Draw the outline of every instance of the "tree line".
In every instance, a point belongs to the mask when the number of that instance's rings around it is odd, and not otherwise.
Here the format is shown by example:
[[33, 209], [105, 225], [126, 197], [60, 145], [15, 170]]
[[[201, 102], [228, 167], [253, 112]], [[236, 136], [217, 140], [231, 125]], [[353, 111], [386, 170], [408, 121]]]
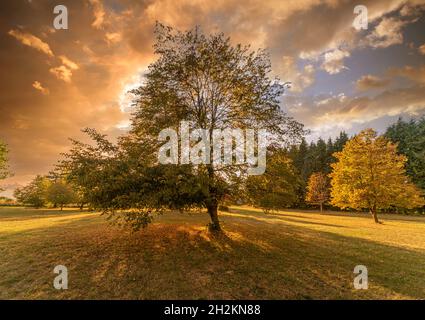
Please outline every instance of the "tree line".
[[18, 202], [21, 204], [38, 208], [49, 206], [63, 210], [63, 207], [70, 204], [75, 204], [79, 206], [82, 211], [84, 204], [82, 195], [78, 192], [78, 188], [65, 180], [60, 178], [48, 176], [37, 175], [30, 183], [25, 186], [15, 189], [14, 196]]
[[[326, 143], [320, 138], [315, 142], [307, 143], [304, 139], [298, 144], [285, 149], [272, 146], [268, 149], [268, 158], [266, 171], [263, 175], [251, 176], [228, 182], [223, 188], [222, 205], [247, 204], [262, 208], [266, 212], [287, 208], [307, 208], [313, 205], [319, 206], [321, 211], [326, 204], [334, 209], [344, 209], [369, 210], [375, 221], [379, 222], [377, 212], [383, 209], [393, 211], [424, 206], [422, 184], [416, 177], [424, 173], [423, 163], [425, 158], [421, 157], [425, 149], [425, 143], [417, 144], [414, 150], [415, 161], [411, 161], [404, 149], [397, 147], [411, 141], [413, 133], [417, 138], [413, 141], [422, 141], [425, 118], [407, 122], [401, 119], [389, 127], [381, 137], [373, 129], [364, 130], [350, 139], [344, 131], [334, 140], [328, 139]], [[81, 210], [86, 203], [95, 208], [108, 208], [114, 205], [133, 214], [130, 218], [130, 225], [137, 229], [148, 224], [152, 219], [152, 215], [141, 215], [131, 206], [141, 198], [152, 205], [169, 209], [189, 210], [203, 206], [202, 176], [197, 176], [190, 166], [162, 165], [150, 167], [139, 164], [137, 158], [131, 157], [118, 161], [105, 153], [105, 150], [118, 150], [106, 138], [92, 130], [85, 130], [98, 143], [97, 148], [74, 140], [74, 147], [58, 165], [55, 172], [47, 176], [38, 176], [27, 186], [16, 189], [15, 196], [20, 203], [36, 207], [50, 206], [59, 207], [72, 203], [80, 205]], [[137, 164], [143, 168], [143, 176], [137, 174]], [[412, 148], [407, 148], [407, 152], [412, 152]], [[143, 195], [138, 194], [143, 190]]]

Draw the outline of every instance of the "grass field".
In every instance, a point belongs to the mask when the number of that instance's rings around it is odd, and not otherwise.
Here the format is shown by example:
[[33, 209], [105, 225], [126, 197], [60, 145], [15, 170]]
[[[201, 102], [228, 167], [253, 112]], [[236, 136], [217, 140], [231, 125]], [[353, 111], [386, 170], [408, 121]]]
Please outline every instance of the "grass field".
[[[286, 211], [268, 215], [252, 208], [234, 207], [229, 213], [221, 212], [221, 219], [226, 232], [223, 236], [212, 238], [206, 230], [208, 218], [205, 213], [188, 214], [172, 213], [160, 217], [145, 230], [134, 233], [108, 225], [99, 214], [69, 210], [63, 211], [16, 208], [0, 208], [0, 299], [274, 299], [407, 299], [425, 299], [425, 219], [390, 215], [380, 216], [384, 224], [376, 226], [368, 215], [341, 213], [320, 214], [316, 212]], [[53, 288], [53, 268], [59, 264], [66, 265], [69, 273], [69, 290], [57, 290]], [[353, 286], [354, 265], [367, 265], [369, 274], [369, 290], [355, 290]]]

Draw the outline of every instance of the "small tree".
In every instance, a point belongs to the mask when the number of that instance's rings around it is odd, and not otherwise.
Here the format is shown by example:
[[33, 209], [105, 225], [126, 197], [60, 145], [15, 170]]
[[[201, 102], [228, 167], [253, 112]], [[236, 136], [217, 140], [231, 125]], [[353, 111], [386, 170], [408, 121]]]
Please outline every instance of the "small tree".
[[15, 198], [22, 204], [32, 206], [36, 208], [40, 208], [46, 205], [47, 200], [46, 197], [46, 192], [50, 184], [50, 182], [47, 178], [40, 175], [37, 175], [35, 179], [26, 186], [21, 188], [17, 188], [14, 193]]
[[49, 186], [46, 191], [46, 197], [48, 201], [56, 205], [59, 205], [62, 211], [64, 205], [71, 203], [76, 199], [76, 196], [74, 191], [70, 185], [62, 181], [58, 181], [49, 185]]
[[329, 200], [329, 182], [327, 177], [323, 172], [318, 172], [312, 174], [309, 178], [307, 187], [306, 200], [307, 203], [316, 204], [320, 205], [320, 211], [323, 212], [323, 204]]
[[413, 208], [423, 206], [425, 202], [419, 189], [406, 178], [404, 167], [407, 159], [404, 155], [397, 154], [397, 146], [382, 136], [378, 137], [376, 132], [368, 128], [347, 142], [342, 151], [334, 154], [338, 161], [332, 165], [334, 171], [330, 174], [331, 180], [331, 203], [341, 208], [350, 207], [356, 209], [368, 208], [375, 222], [379, 223], [376, 210], [394, 207]]

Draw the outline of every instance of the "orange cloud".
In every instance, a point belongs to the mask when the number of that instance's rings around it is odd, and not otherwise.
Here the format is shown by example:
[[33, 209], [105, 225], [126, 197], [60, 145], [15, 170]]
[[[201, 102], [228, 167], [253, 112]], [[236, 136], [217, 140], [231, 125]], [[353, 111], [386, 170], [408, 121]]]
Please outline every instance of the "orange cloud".
[[101, 29], [104, 22], [105, 12], [102, 2], [98, 0], [89, 0], [90, 4], [93, 6], [93, 10], [94, 20], [92, 24], [93, 27], [97, 29]]
[[44, 88], [39, 81], [34, 81], [32, 85], [35, 89], [40, 91], [43, 95], [47, 95], [49, 94], [49, 90], [48, 88]]
[[22, 32], [18, 30], [9, 30], [8, 34], [14, 37], [22, 43], [46, 54], [53, 57], [53, 53], [48, 44], [42, 41], [42, 40], [35, 36], [29, 33]]
[[59, 56], [60, 59], [65, 66], [72, 70], [76, 70], [79, 69], [79, 66], [74, 62], [69, 59], [65, 56], [61, 55], [63, 56]]
[[356, 81], [356, 86], [357, 90], [362, 91], [364, 91], [372, 89], [377, 89], [382, 88], [386, 86], [390, 83], [390, 79], [382, 79], [376, 76], [370, 75], [365, 75]]
[[68, 83], [70, 83], [71, 82], [72, 70], [63, 65], [61, 65], [61, 66], [53, 68], [51, 68], [48, 70], [58, 78]]

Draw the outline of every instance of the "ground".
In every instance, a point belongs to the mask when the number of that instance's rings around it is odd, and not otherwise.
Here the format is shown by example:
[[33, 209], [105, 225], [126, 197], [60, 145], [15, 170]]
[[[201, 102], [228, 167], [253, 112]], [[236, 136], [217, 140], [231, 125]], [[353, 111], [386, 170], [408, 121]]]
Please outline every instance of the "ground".
[[[258, 210], [247, 207], [233, 207], [230, 212], [220, 212], [226, 235], [213, 238], [206, 230], [208, 219], [207, 213], [169, 213], [158, 218], [147, 229], [134, 233], [110, 225], [98, 213], [17, 208], [0, 208], [0, 299], [304, 299], [407, 299], [425, 299], [425, 218], [390, 215], [381, 215], [382, 225], [376, 225], [368, 215], [331, 212], [285, 211], [267, 215]], [[53, 268], [58, 264], [66, 265], [69, 273], [69, 290], [57, 290], [53, 288]], [[369, 276], [369, 290], [354, 290], [353, 282], [355, 265], [367, 265]]]

